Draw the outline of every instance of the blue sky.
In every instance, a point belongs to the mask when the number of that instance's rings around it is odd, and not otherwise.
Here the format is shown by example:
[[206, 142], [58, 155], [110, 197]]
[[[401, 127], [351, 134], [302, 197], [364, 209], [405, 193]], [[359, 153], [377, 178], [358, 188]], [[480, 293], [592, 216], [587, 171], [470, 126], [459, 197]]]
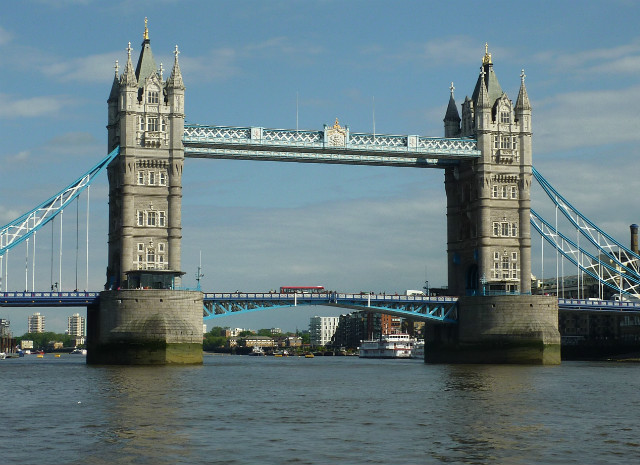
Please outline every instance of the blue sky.
[[[444, 115], [452, 80], [458, 105], [472, 92], [487, 41], [501, 86], [512, 100], [516, 100], [522, 67], [533, 109], [534, 166], [584, 213], [625, 244], [628, 240], [628, 224], [640, 221], [637, 205], [640, 126], [640, 35], [637, 28], [640, 7], [634, 1], [450, 2], [400, 1], [142, 1], [36, 0], [7, 3], [0, 18], [0, 52], [3, 78], [0, 93], [0, 225], [40, 203], [88, 169], [106, 154], [106, 103], [117, 59], [123, 68], [129, 40], [137, 60], [146, 16], [154, 57], [169, 71], [176, 43], [181, 48], [180, 63], [185, 83], [187, 122], [204, 124], [296, 128], [296, 108], [299, 128], [317, 130], [337, 119], [356, 132], [372, 132], [374, 120], [377, 133], [442, 136]], [[421, 287], [426, 277], [432, 286], [446, 285], [445, 201], [442, 170], [194, 160], [185, 162], [183, 198], [183, 268], [186, 285], [193, 285], [200, 251], [204, 269], [203, 288], [209, 291], [270, 290], [284, 284], [320, 284], [332, 289], [397, 292]], [[91, 189], [90, 289], [100, 290], [105, 280], [107, 191], [106, 174]], [[338, 314], [334, 309], [309, 309], [226, 318], [208, 326], [307, 328], [308, 316]], [[51, 230], [38, 239], [36, 288], [50, 287]], [[75, 228], [63, 232], [65, 253], [63, 288], [75, 288]], [[10, 262], [9, 289], [24, 289], [24, 251], [16, 251]], [[10, 318], [15, 334], [24, 332], [29, 309], [0, 309], [0, 317]], [[50, 330], [64, 331], [70, 310], [43, 310]], [[533, 207], [545, 211], [541, 192], [534, 192]], [[75, 225], [74, 212], [64, 215]], [[85, 286], [82, 268], [79, 288]]]

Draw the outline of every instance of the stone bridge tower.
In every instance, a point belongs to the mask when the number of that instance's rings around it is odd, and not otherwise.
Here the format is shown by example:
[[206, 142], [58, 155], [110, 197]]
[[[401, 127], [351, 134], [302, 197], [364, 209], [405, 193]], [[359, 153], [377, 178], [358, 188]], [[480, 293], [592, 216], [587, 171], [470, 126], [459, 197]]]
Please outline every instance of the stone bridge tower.
[[467, 137], [476, 139], [481, 155], [479, 159], [464, 162], [445, 171], [445, 186], [447, 197], [448, 285], [450, 294], [460, 296], [458, 303], [458, 325], [454, 328], [431, 328], [431, 347], [426, 352], [428, 361], [503, 363], [560, 363], [560, 339], [557, 327], [557, 298], [531, 295], [530, 189], [532, 176], [532, 113], [522, 71], [520, 89], [515, 106], [501, 88], [493, 68], [492, 58], [486, 45], [479, 77], [471, 98], [467, 97], [462, 105], [462, 118], [458, 113], [453, 94], [453, 85], [444, 121], [445, 137]]
[[178, 49], [176, 45], [174, 63], [169, 77], [164, 81], [162, 65], [158, 70], [151, 49], [146, 19], [141, 53], [134, 71], [131, 56], [131, 44], [127, 49], [127, 63], [121, 76], [116, 72], [108, 100], [108, 150], [120, 147], [120, 153], [108, 167], [109, 191], [109, 226], [107, 282], [98, 305], [88, 308], [88, 363], [137, 364], [202, 363], [202, 292], [181, 290], [181, 208], [184, 153], [182, 140], [184, 131], [184, 86], [178, 60]]
[[182, 172], [184, 159], [182, 140], [184, 129], [184, 86], [178, 60], [178, 49], [176, 45], [174, 65], [169, 78], [164, 82], [161, 68], [157, 68], [151, 49], [146, 24], [142, 49], [134, 72], [129, 44], [127, 61], [123, 74], [118, 78], [117, 69], [108, 102], [108, 151], [120, 146], [120, 155], [108, 166], [109, 188], [109, 248], [107, 278], [107, 289], [146, 287], [169, 288], [180, 285]]
[[449, 289], [456, 295], [476, 295], [502, 293], [529, 294], [531, 290], [531, 245], [529, 216], [532, 169], [531, 120], [531, 108], [522, 73], [519, 93], [515, 107], [501, 88], [494, 70], [491, 56], [486, 50], [479, 76], [471, 98], [467, 97], [462, 105], [462, 119], [458, 115], [453, 95], [453, 87], [445, 119], [445, 137], [469, 137], [477, 139], [479, 149], [482, 153], [480, 159], [463, 163], [445, 172], [445, 186], [447, 194], [448, 249]]

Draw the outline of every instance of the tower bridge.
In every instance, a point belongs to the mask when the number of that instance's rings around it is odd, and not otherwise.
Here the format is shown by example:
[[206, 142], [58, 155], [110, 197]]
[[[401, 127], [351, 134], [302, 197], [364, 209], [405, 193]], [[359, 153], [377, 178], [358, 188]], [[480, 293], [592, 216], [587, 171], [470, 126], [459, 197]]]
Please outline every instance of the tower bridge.
[[[531, 223], [548, 242], [583, 270], [594, 273], [593, 259], [564, 238], [546, 222], [541, 223], [530, 209], [530, 191], [535, 172], [532, 165], [532, 112], [522, 71], [516, 104], [501, 90], [487, 46], [474, 90], [458, 111], [452, 83], [444, 123], [444, 137], [352, 133], [348, 126], [341, 126], [338, 120], [318, 131], [185, 124], [185, 92], [176, 45], [172, 70], [166, 81], [156, 67], [146, 26], [137, 66], [133, 66], [131, 45], [127, 49], [127, 62], [121, 75], [117, 66], [108, 100], [108, 156], [87, 176], [0, 230], [0, 259], [57, 215], [106, 165], [109, 183], [108, 258], [105, 289], [100, 293], [9, 293], [0, 294], [0, 305], [86, 305], [89, 325], [89, 363], [202, 363], [202, 317], [208, 318], [263, 308], [317, 304], [390, 312], [441, 323], [429, 325], [427, 362], [470, 362], [559, 363], [558, 297], [531, 294]], [[236, 295], [184, 290], [181, 285], [182, 179], [185, 158], [237, 159], [444, 169], [446, 198], [448, 287], [453, 297], [443, 300], [431, 298], [394, 299], [389, 296], [332, 293], [322, 297], [255, 293]], [[632, 267], [624, 279], [614, 263], [601, 282], [626, 294], [636, 290], [626, 284], [636, 280]], [[593, 225], [556, 194], [549, 194], [582, 234], [593, 234]], [[597, 247], [618, 263], [640, 260], [640, 256], [611, 241], [601, 244], [598, 232]], [[560, 301], [561, 305], [584, 310], [614, 311], [614, 305], [601, 299], [599, 305]], [[624, 310], [638, 311], [634, 304]]]

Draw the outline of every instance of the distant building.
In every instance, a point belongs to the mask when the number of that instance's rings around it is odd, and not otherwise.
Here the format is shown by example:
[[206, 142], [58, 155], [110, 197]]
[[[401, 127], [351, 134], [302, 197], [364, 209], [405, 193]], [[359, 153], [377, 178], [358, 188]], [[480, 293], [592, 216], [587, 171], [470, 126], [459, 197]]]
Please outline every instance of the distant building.
[[85, 318], [79, 315], [79, 313], [76, 313], [68, 317], [68, 324], [67, 335], [82, 337], [86, 336], [86, 325]]
[[28, 317], [28, 333], [43, 333], [45, 330], [45, 316], [40, 314], [38, 311], [31, 316]]
[[338, 325], [339, 317], [325, 317], [315, 316], [310, 319], [310, 342], [311, 346], [325, 346], [330, 344]]
[[9, 327], [10, 325], [10, 321], [6, 319], [0, 319], [0, 336], [2, 337], [9, 336], [11, 332], [10, 331]]
[[239, 340], [239, 343], [245, 347], [274, 347], [274, 339], [270, 337], [266, 336], [249, 336]]

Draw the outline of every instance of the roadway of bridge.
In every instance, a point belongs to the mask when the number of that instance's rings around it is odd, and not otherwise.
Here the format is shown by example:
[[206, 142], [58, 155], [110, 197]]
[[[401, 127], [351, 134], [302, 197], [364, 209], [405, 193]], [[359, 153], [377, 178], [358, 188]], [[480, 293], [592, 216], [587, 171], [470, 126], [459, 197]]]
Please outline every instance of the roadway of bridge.
[[[438, 297], [356, 293], [307, 293], [303, 294], [259, 293], [205, 293], [203, 295], [204, 307], [204, 318], [207, 319], [254, 311], [308, 305], [322, 305], [385, 313], [417, 319], [452, 323], [457, 320], [457, 297], [443, 296]], [[83, 292], [0, 292], [0, 307], [84, 307], [98, 302], [100, 292]], [[640, 301], [620, 301], [593, 299], [570, 299], [558, 298], [559, 310], [616, 313], [640, 313]]]

